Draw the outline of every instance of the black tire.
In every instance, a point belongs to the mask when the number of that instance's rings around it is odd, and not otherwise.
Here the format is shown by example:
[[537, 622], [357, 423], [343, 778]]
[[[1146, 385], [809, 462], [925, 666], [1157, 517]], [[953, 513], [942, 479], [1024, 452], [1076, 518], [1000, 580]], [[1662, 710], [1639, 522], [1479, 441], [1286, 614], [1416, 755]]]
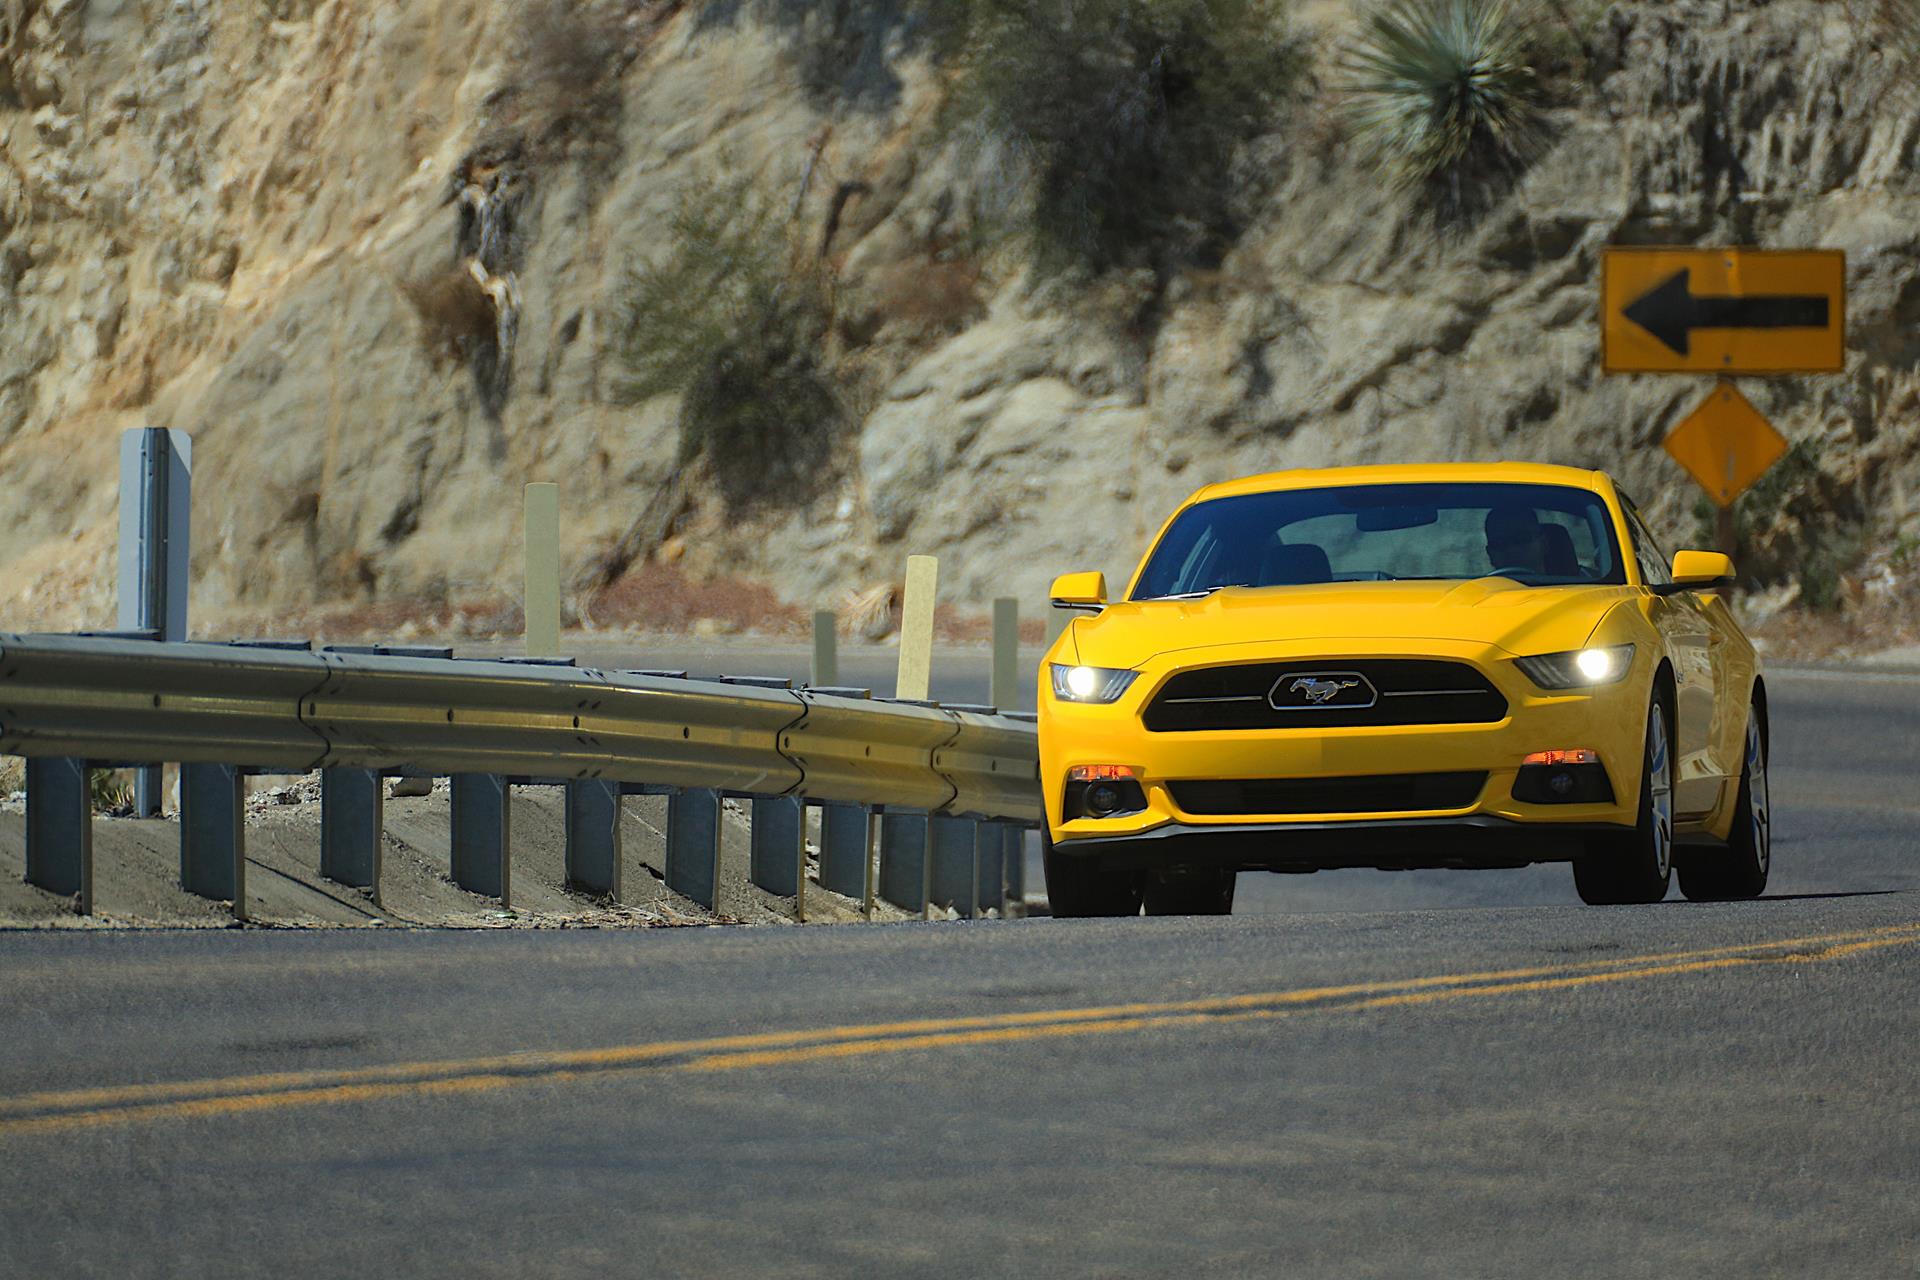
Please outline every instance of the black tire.
[[1575, 886], [1582, 901], [1590, 906], [1658, 902], [1664, 899], [1671, 884], [1673, 839], [1672, 812], [1673, 753], [1672, 729], [1666, 709], [1656, 697], [1649, 710], [1645, 743], [1637, 827], [1619, 837], [1596, 840], [1586, 856], [1574, 862]]
[[1198, 871], [1177, 875], [1148, 877], [1143, 891], [1146, 915], [1163, 916], [1192, 915], [1231, 915], [1238, 874], [1229, 871]]
[[1725, 849], [1692, 849], [1676, 868], [1682, 893], [1693, 901], [1723, 901], [1748, 900], [1759, 897], [1766, 887], [1770, 871], [1771, 817], [1767, 748], [1756, 709], [1750, 709], [1736, 812]]
[[1106, 871], [1091, 860], [1058, 852], [1044, 827], [1042, 833], [1043, 859], [1050, 913], [1058, 918], [1111, 917], [1135, 916], [1140, 913], [1143, 895], [1139, 873]]

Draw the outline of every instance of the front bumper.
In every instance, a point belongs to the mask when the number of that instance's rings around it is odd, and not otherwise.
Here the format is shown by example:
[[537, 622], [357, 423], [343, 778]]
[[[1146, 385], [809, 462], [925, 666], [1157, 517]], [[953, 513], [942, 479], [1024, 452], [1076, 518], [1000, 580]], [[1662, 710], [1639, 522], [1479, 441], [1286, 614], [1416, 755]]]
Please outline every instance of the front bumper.
[[[1340, 866], [1514, 865], [1574, 856], [1588, 834], [1631, 826], [1637, 818], [1645, 725], [1654, 657], [1643, 649], [1627, 677], [1616, 684], [1572, 692], [1546, 692], [1531, 684], [1504, 650], [1473, 642], [1326, 639], [1176, 651], [1150, 661], [1120, 701], [1105, 707], [1061, 702], [1042, 681], [1039, 754], [1051, 836], [1059, 851], [1119, 858], [1118, 841], [1131, 842], [1142, 866], [1202, 858], [1303, 869]], [[1399, 658], [1444, 659], [1475, 666], [1508, 700], [1506, 717], [1491, 723], [1148, 732], [1141, 721], [1143, 710], [1172, 675], [1198, 667], [1287, 660], [1333, 667], [1344, 661]], [[1328, 779], [1461, 771], [1485, 772], [1486, 780], [1470, 803], [1443, 810], [1203, 815], [1181, 809], [1169, 784], [1189, 780]], [[1615, 799], [1606, 803], [1538, 804], [1515, 799], [1512, 788], [1523, 759], [1535, 751], [1585, 747], [1598, 751]], [[1105, 818], [1066, 818], [1063, 803], [1069, 768], [1120, 763], [1137, 769], [1148, 802], [1142, 811]]]
[[1219, 824], [1165, 823], [1142, 834], [1120, 837], [1081, 837], [1056, 846], [1056, 851], [1092, 860], [1108, 870], [1153, 870], [1173, 867], [1298, 872], [1353, 868], [1394, 869], [1500, 869], [1581, 858], [1594, 838], [1621, 834], [1630, 828], [1606, 823], [1572, 821], [1538, 826], [1486, 814], [1453, 817]]

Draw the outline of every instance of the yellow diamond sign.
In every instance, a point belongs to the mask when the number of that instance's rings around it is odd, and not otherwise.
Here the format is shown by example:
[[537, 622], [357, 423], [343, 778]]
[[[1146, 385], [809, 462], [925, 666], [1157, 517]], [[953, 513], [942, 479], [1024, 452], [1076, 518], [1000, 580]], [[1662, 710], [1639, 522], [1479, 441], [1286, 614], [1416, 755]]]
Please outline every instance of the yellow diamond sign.
[[1788, 451], [1788, 443], [1733, 385], [1722, 381], [1703, 404], [1670, 433], [1663, 444], [1667, 452], [1688, 471], [1718, 506], [1728, 507]]

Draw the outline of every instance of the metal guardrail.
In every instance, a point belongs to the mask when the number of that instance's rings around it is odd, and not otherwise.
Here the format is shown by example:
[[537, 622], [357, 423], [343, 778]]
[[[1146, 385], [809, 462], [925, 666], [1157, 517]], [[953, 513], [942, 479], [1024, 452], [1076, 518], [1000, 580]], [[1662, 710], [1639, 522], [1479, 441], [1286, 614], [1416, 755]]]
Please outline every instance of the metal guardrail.
[[[871, 903], [877, 886], [909, 910], [951, 905], [973, 915], [1018, 890], [1019, 839], [1041, 815], [1033, 725], [988, 709], [875, 701], [862, 690], [788, 689], [783, 681], [710, 681], [564, 665], [274, 645], [174, 643], [112, 637], [0, 635], [0, 753], [29, 757], [28, 879], [92, 905], [86, 767], [181, 763], [182, 885], [245, 910], [243, 774], [322, 772], [322, 874], [379, 893], [381, 775], [452, 776], [454, 879], [505, 901], [510, 898], [509, 788], [534, 783], [568, 786], [568, 879], [591, 892], [619, 894], [618, 801], [621, 792], [670, 793], [667, 885], [711, 908], [717, 903], [721, 795], [753, 799], [753, 881], [805, 904], [804, 804], [822, 804], [821, 878], [829, 887]], [[881, 844], [877, 878], [870, 851], [876, 832]]]

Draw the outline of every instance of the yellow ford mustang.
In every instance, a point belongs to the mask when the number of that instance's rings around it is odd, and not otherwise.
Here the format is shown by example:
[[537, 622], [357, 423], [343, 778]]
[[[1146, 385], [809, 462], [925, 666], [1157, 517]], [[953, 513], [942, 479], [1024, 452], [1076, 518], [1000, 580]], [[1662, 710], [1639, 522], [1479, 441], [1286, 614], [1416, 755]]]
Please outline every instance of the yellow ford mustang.
[[1039, 761], [1047, 808], [1046, 879], [1056, 916], [1228, 913], [1237, 871], [1340, 868], [1513, 867], [1567, 860], [1586, 903], [1650, 902], [1665, 897], [1674, 870], [1688, 898], [1756, 897], [1766, 885], [1770, 853], [1766, 698], [1756, 655], [1720, 595], [1734, 569], [1724, 554], [1684, 550], [1669, 564], [1633, 506], [1605, 473], [1505, 462], [1283, 472], [1210, 486], [1193, 495], [1164, 525], [1122, 596], [1110, 602], [1102, 574], [1069, 574], [1053, 583], [1054, 605], [1081, 611], [1048, 654], [1040, 673]]

